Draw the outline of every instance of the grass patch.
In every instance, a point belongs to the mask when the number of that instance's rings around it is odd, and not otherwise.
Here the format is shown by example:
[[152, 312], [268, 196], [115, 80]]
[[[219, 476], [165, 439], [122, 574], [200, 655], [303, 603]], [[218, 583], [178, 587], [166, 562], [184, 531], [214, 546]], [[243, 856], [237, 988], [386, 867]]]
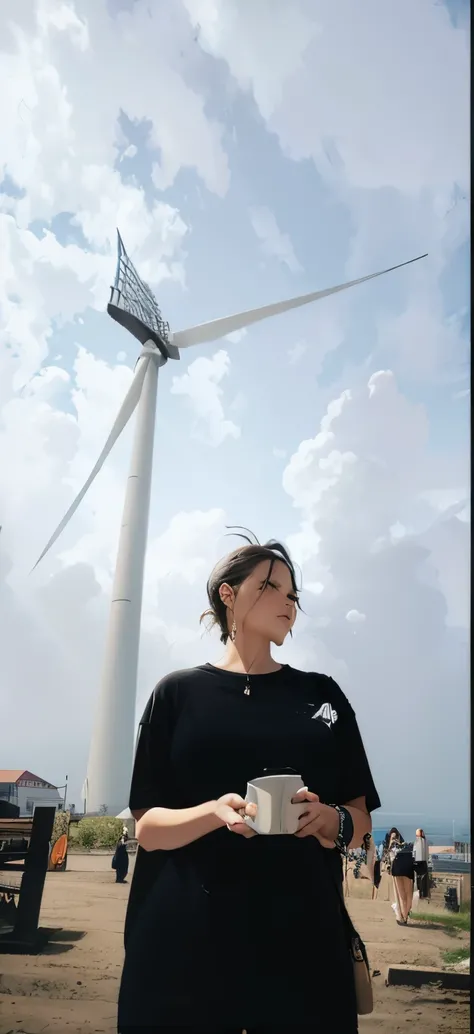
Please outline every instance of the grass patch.
[[464, 948], [460, 948], [456, 950], [442, 952], [443, 962], [448, 965], [455, 965], [461, 962], [470, 957], [470, 950], [469, 946]]
[[458, 913], [440, 913], [434, 912], [426, 913], [416, 912], [413, 917], [425, 923], [437, 924], [444, 927], [447, 932], [453, 932], [462, 931], [469, 932], [471, 928], [471, 917], [469, 911], [463, 909]]

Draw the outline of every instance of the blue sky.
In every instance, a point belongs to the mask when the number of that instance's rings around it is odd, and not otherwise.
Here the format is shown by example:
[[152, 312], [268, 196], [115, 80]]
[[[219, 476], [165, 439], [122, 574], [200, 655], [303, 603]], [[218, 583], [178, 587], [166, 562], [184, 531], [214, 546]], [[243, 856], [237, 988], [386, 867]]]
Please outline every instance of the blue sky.
[[[137, 354], [135, 344], [104, 312], [115, 268], [115, 228], [118, 223], [131, 256], [152, 286], [173, 329], [346, 281], [429, 251], [424, 262], [252, 329], [238, 343], [225, 340], [186, 351], [161, 371], [138, 704], [169, 667], [196, 663], [217, 647], [201, 639], [195, 618], [202, 609], [206, 569], [226, 547], [224, 524], [247, 524], [261, 537], [281, 536], [290, 542], [307, 584], [322, 587], [308, 596], [307, 617], [288, 654], [295, 663], [333, 673], [357, 705], [390, 811], [409, 803], [411, 780], [396, 789], [382, 763], [383, 734], [373, 701], [379, 700], [384, 651], [400, 655], [400, 672], [412, 667], [393, 720], [398, 731], [415, 692], [421, 699], [406, 748], [413, 751], [428, 707], [430, 744], [445, 746], [442, 707], [427, 702], [440, 677], [452, 680], [459, 713], [467, 713], [467, 639], [469, 334], [468, 15], [465, 3], [369, 3], [361, 19], [346, 0], [337, 17], [329, 0], [286, 4], [264, 2], [252, 11], [229, 0], [170, 0], [148, 14], [145, 3], [35, 2], [35, 19], [28, 21], [9, 0], [0, 15], [4, 75], [14, 84], [2, 129], [5, 159], [0, 172], [0, 221], [5, 261], [0, 283], [2, 385], [0, 399], [5, 588], [12, 643], [26, 635], [31, 657], [17, 672], [13, 656], [4, 659], [3, 682], [12, 700], [33, 667], [47, 683], [51, 714], [63, 707], [64, 674], [84, 661], [87, 689], [72, 677], [67, 696], [78, 715], [73, 785], [82, 783], [97, 687], [131, 435], [128, 428], [90, 495], [31, 583], [26, 574], [94, 462], [128, 385]], [[50, 780], [48, 736], [43, 747], [29, 737], [11, 747], [8, 765], [41, 770]], [[453, 779], [466, 779], [461, 818], [467, 805], [467, 744], [438, 774], [448, 812]], [[406, 550], [405, 582], [393, 580], [398, 627], [368, 617], [390, 597], [397, 548]], [[428, 582], [440, 605], [426, 603], [417, 643], [411, 643], [410, 603]], [[441, 643], [441, 655], [428, 666], [429, 642]], [[362, 615], [357, 629], [346, 616], [354, 608]], [[443, 521], [443, 512], [458, 502], [460, 513]], [[382, 549], [383, 563], [372, 563], [373, 550]], [[399, 693], [393, 672], [386, 692]], [[57, 662], [50, 645], [61, 641]]]

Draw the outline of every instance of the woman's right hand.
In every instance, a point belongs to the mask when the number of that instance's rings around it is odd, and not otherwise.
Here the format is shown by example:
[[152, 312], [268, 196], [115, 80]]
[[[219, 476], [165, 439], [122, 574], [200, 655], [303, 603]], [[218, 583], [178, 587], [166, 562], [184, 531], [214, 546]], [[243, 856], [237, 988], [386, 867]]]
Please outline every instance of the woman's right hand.
[[255, 804], [246, 802], [241, 796], [237, 794], [230, 793], [223, 796], [216, 801], [215, 814], [230, 831], [241, 835], [248, 838], [256, 835], [256, 831], [249, 826], [244, 820], [245, 815], [250, 816], [254, 818], [257, 812], [257, 807]]

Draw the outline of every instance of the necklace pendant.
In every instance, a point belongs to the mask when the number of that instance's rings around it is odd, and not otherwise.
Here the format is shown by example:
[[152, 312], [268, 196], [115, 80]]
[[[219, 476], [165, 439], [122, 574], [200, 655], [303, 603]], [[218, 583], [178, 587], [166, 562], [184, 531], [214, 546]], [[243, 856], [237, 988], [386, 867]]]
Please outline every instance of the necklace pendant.
[[244, 691], [244, 695], [249, 696], [250, 696], [251, 693], [250, 686], [248, 678], [247, 679], [246, 685]]

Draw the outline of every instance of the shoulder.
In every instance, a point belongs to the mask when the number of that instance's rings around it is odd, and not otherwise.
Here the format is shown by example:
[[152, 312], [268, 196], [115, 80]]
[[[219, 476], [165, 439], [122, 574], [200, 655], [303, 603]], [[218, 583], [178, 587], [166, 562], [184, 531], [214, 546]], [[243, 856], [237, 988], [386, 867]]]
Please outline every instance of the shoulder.
[[151, 724], [159, 713], [160, 721], [164, 711], [171, 715], [176, 714], [187, 694], [200, 686], [206, 677], [206, 673], [201, 667], [196, 667], [174, 671], [168, 674], [159, 680], [148, 700], [140, 724]]
[[325, 674], [312, 671], [307, 672], [292, 668], [290, 670], [300, 683], [302, 687], [313, 688], [317, 689], [322, 696], [325, 696], [325, 702], [329, 703], [342, 713], [354, 713], [352, 706], [345, 694], [336, 681], [330, 676]]

